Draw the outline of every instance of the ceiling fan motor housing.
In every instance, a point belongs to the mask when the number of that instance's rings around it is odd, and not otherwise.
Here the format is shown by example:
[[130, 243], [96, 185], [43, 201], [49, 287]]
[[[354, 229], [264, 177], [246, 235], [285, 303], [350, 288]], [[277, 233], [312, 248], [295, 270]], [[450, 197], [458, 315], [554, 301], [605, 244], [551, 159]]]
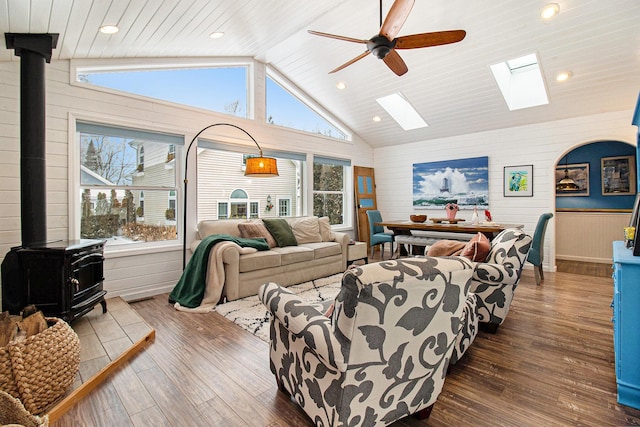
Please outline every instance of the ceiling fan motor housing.
[[391, 41], [382, 35], [376, 35], [370, 39], [367, 43], [367, 49], [375, 56], [380, 59], [384, 59], [390, 51], [394, 48], [396, 43], [395, 39]]

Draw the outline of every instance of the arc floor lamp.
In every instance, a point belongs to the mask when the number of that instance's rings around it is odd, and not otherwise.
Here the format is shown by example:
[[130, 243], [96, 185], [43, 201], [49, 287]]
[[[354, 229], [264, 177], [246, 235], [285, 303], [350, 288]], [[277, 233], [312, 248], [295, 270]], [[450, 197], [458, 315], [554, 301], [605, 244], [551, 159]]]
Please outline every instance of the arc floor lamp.
[[279, 176], [277, 168], [277, 162], [275, 158], [263, 156], [263, 152], [257, 141], [247, 131], [236, 125], [228, 123], [216, 123], [207, 126], [200, 130], [193, 138], [189, 144], [185, 156], [184, 181], [184, 189], [183, 228], [183, 271], [186, 267], [187, 213], [187, 195], [188, 175], [187, 175], [189, 160], [189, 153], [194, 143], [203, 132], [215, 126], [229, 126], [238, 129], [247, 135], [258, 147], [259, 153], [259, 157], [248, 157], [246, 160], [245, 176], [252, 177], [274, 177]]

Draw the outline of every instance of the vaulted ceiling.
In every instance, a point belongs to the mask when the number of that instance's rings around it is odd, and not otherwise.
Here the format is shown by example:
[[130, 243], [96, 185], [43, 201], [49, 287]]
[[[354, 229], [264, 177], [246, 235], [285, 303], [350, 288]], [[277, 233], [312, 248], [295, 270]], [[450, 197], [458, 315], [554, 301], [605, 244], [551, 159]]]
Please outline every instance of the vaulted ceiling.
[[[309, 29], [365, 40], [378, 33], [380, 22], [379, 1], [372, 0], [0, 0], [0, 32], [60, 33], [58, 44], [52, 59], [94, 58], [196, 57], [253, 57], [272, 66], [334, 115], [371, 146], [379, 147], [633, 108], [640, 89], [640, 0], [554, 0], [560, 7], [560, 14], [548, 22], [540, 19], [540, 11], [546, 2], [538, 0], [417, 0], [399, 35], [464, 28], [468, 36], [460, 43], [427, 48], [399, 51], [410, 71], [399, 78], [372, 54], [333, 75], [329, 71], [365, 51], [363, 45], [309, 35]], [[529, 53], [537, 53], [549, 94], [550, 104], [521, 110], [509, 111], [490, 72], [490, 65]], [[430, 125], [424, 129], [403, 131], [379, 106], [375, 99], [396, 92], [402, 92]], [[104, 24], [117, 24], [121, 30], [113, 35], [100, 34], [97, 28]], [[574, 76], [563, 84], [555, 81], [555, 75], [562, 70], [570, 70]], [[0, 49], [0, 61], [18, 60], [12, 50]], [[213, 40], [208, 36], [212, 31], [225, 31], [225, 37]], [[382, 0], [382, 10], [385, 17], [393, 0]], [[346, 82], [347, 88], [340, 91], [335, 88], [338, 81]], [[371, 121], [376, 114], [383, 119], [379, 122]]]

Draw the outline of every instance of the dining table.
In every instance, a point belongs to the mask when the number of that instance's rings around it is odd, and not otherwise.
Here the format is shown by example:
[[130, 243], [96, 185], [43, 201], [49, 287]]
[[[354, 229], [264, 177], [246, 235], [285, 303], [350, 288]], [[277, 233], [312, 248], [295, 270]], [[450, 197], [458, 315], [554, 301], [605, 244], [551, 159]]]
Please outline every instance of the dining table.
[[477, 224], [473, 224], [462, 219], [457, 219], [450, 222], [444, 219], [436, 219], [435, 221], [429, 220], [422, 222], [415, 222], [407, 220], [396, 220], [379, 222], [375, 225], [386, 227], [396, 235], [411, 235], [413, 231], [427, 232], [432, 237], [438, 238], [438, 234], [442, 233], [442, 239], [447, 238], [446, 233], [453, 233], [476, 234], [479, 232], [483, 233], [490, 241], [499, 233], [506, 229], [512, 228], [521, 229], [525, 226], [522, 224], [498, 223], [492, 222], [481, 222]]

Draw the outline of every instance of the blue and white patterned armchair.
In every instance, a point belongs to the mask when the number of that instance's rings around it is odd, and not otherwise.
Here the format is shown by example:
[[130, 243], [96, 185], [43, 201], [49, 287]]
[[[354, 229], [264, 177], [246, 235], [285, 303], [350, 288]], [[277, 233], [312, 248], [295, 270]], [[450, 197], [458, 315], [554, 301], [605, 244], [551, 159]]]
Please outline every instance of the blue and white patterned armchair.
[[503, 323], [508, 313], [513, 296], [520, 279], [521, 274], [531, 244], [532, 238], [521, 230], [515, 229], [505, 229], [491, 241], [491, 248], [484, 262], [476, 263], [470, 290], [478, 296], [477, 309], [479, 320], [486, 330], [495, 333], [499, 325]]
[[427, 417], [441, 390], [458, 335], [462, 329], [463, 315], [473, 270], [473, 263], [465, 259], [426, 257], [384, 261], [347, 270], [343, 276], [341, 290], [334, 302], [335, 307], [330, 317], [326, 317], [316, 307], [308, 305], [284, 288], [274, 283], [264, 284], [259, 291], [259, 297], [271, 313], [270, 366], [280, 390], [291, 395], [317, 426], [361, 426], [386, 425], [412, 414]]

